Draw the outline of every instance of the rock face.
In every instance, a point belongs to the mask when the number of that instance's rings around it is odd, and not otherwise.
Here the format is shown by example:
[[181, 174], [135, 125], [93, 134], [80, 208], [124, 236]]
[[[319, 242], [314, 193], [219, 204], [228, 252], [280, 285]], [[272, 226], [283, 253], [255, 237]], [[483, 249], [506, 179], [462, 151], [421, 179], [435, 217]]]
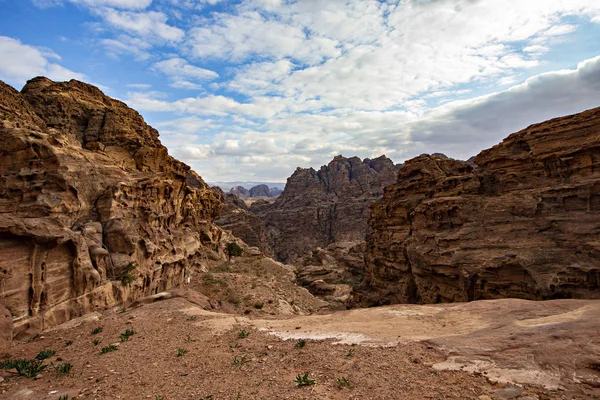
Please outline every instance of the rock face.
[[44, 78], [35, 78], [27, 83], [21, 93], [0, 81], [0, 265], [0, 301], [12, 314], [15, 338], [22, 339], [95, 309], [108, 307], [181, 285], [194, 267], [202, 264], [206, 257], [217, 257], [227, 234], [212, 223], [222, 207], [219, 197], [186, 165], [170, 157], [158, 138], [158, 132], [146, 124], [140, 115], [121, 102], [108, 97], [95, 87], [76, 81], [57, 83]]
[[252, 197], [272, 197], [272, 195], [268, 186], [263, 184], [264, 185], [259, 185], [252, 187], [249, 191], [249, 196]]
[[223, 194], [223, 201], [224, 205], [220, 215], [215, 221], [217, 225], [224, 229], [231, 231], [233, 235], [242, 240], [248, 245], [258, 247], [266, 256], [272, 256], [273, 252], [268, 241], [266, 230], [262, 221], [257, 216], [250, 212], [248, 206], [236, 194]]
[[395, 174], [393, 162], [384, 156], [374, 159], [361, 160], [357, 157], [347, 158], [337, 155], [329, 164], [316, 171], [312, 168], [304, 169], [298, 168], [288, 180], [283, 194], [270, 206], [258, 206], [250, 208], [257, 213], [265, 223], [271, 245], [278, 259], [285, 262], [292, 263], [310, 251], [318, 247], [325, 247], [332, 242], [351, 241], [363, 241], [367, 232], [367, 222], [370, 204], [381, 196], [385, 186], [395, 182]]
[[387, 187], [383, 198], [373, 205], [370, 223], [373, 229], [367, 240], [366, 264], [368, 276], [361, 291], [355, 295], [355, 303], [366, 305], [389, 303], [433, 303], [511, 297], [527, 299], [600, 298], [600, 108], [531, 126], [510, 136], [501, 143], [480, 153], [472, 162], [462, 162], [438, 156], [421, 156], [406, 162], [399, 172], [397, 184]]
[[249, 190], [242, 186], [235, 186], [230, 189], [229, 194], [233, 194], [239, 197], [248, 197], [249, 195]]

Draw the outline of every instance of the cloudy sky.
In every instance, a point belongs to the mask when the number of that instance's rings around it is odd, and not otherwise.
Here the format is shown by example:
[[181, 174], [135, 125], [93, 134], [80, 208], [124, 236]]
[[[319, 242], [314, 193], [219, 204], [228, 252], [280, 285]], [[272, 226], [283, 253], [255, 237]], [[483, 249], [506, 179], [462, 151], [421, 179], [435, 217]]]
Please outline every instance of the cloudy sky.
[[91, 83], [140, 111], [147, 121], [161, 131], [161, 139], [172, 155], [188, 163], [208, 181], [284, 181], [297, 166], [318, 168], [336, 155], [373, 157], [384, 154], [398, 163], [425, 152], [442, 152], [452, 157], [466, 159], [531, 123], [600, 106], [600, 0], [114, 0], [0, 0], [0, 79], [20, 89], [29, 78], [42, 74], [56, 80], [80, 79]]

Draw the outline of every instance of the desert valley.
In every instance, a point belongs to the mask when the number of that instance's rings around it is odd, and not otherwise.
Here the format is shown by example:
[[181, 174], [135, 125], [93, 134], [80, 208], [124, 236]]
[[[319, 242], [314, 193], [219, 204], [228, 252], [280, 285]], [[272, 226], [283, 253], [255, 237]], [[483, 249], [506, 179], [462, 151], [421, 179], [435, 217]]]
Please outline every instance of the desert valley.
[[289, 177], [281, 194], [265, 185], [250, 191], [238, 186], [227, 192], [208, 185], [194, 169], [169, 155], [155, 130], [136, 111], [93, 86], [79, 81], [57, 82], [37, 76], [20, 91], [0, 82], [0, 363], [0, 399], [414, 399], [600, 399], [600, 108], [531, 125], [464, 162], [438, 153], [424, 154], [398, 165], [384, 155], [374, 159], [338, 156], [319, 169], [299, 168]]

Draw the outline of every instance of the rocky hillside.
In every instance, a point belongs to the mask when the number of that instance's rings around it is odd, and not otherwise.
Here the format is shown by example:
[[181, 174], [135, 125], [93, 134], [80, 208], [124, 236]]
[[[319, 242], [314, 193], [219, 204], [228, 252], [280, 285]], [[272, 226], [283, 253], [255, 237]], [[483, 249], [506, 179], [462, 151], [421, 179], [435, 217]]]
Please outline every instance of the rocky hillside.
[[382, 196], [384, 187], [396, 181], [393, 161], [384, 156], [372, 160], [368, 159], [361, 160], [357, 157], [347, 158], [337, 155], [330, 163], [317, 171], [311, 168], [305, 169], [298, 168], [288, 180], [284, 192], [271, 206], [257, 206], [251, 208], [265, 223], [271, 245], [278, 259], [290, 263], [294, 262], [316, 247], [324, 247], [333, 242], [364, 240], [367, 230], [367, 222], [370, 204]]
[[600, 298], [600, 108], [575, 115], [551, 120], [528, 128], [511, 135], [501, 143], [480, 153], [471, 163], [435, 156], [421, 156], [406, 162], [399, 172], [397, 183], [386, 188], [383, 198], [373, 205], [370, 223], [373, 230], [368, 237], [366, 258], [367, 276], [363, 289], [355, 298], [356, 304], [368, 305], [387, 303], [434, 303], [511, 297], [527, 299]]
[[212, 223], [222, 207], [219, 197], [186, 165], [170, 157], [158, 138], [158, 132], [146, 124], [141, 116], [121, 102], [110, 98], [93, 86], [76, 81], [57, 83], [44, 78], [34, 78], [19, 92], [0, 81], [0, 284], [1, 315], [11, 313], [15, 338], [22, 339], [95, 309], [100, 309], [180, 285], [188, 278], [192, 267], [201, 266], [208, 257], [218, 258], [224, 239], [234, 240]]
[[266, 256], [272, 256], [273, 252], [268, 241], [266, 229], [260, 218], [251, 212], [245, 202], [238, 196], [234, 194], [224, 194], [221, 190], [222, 195], [223, 207], [219, 217], [214, 221], [217, 225], [224, 229], [232, 232], [234, 236], [241, 239], [250, 246], [258, 247]]

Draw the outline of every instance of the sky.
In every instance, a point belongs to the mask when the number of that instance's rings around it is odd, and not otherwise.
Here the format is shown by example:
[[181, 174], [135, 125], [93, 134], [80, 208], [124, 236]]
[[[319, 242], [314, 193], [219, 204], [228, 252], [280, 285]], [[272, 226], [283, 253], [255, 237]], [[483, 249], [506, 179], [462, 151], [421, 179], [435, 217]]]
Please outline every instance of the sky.
[[284, 181], [298, 167], [321, 167], [338, 154], [372, 158], [384, 154], [399, 163], [423, 153], [443, 153], [456, 159], [467, 159], [532, 123], [600, 106], [600, 0], [127, 0], [0, 0], [0, 79], [20, 90], [28, 79], [42, 75], [55, 80], [79, 79], [93, 84], [139, 111], [147, 122], [159, 130], [161, 140], [173, 156], [191, 165], [206, 181]]

